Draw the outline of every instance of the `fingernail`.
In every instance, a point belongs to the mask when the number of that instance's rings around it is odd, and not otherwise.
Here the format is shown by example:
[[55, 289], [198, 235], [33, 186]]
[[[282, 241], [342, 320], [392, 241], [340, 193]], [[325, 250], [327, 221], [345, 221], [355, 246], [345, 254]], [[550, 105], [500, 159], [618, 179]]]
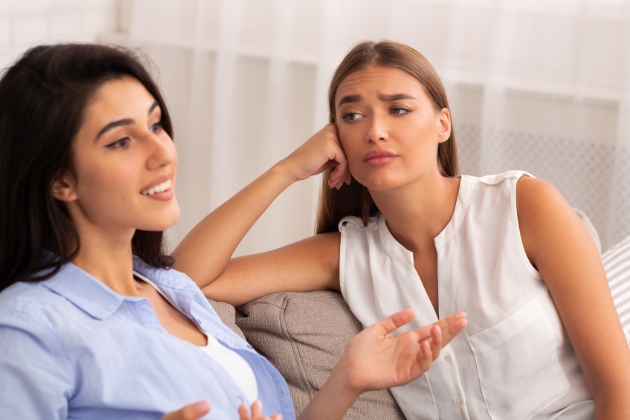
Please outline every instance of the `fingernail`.
[[193, 406], [193, 408], [196, 414], [202, 414], [208, 411], [209, 407], [209, 403], [206, 401], [200, 401], [202, 402], [195, 403]]
[[440, 326], [435, 326], [437, 327], [436, 333], [439, 337], [440, 335], [441, 337], [442, 333]]
[[260, 400], [256, 400], [253, 405], [254, 405], [257, 410], [262, 410], [262, 402]]

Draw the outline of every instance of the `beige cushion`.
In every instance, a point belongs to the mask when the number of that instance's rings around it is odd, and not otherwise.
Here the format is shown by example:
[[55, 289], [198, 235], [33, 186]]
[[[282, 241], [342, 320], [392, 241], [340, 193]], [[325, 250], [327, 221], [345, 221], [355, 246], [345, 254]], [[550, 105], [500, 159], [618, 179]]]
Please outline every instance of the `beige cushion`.
[[[336, 363], [343, 354], [347, 341], [362, 330], [362, 326], [352, 314], [340, 294], [333, 292], [320, 291], [304, 293], [282, 293], [265, 296], [238, 308], [242, 316], [237, 312], [236, 323], [244, 333], [248, 341], [276, 367], [287, 381], [297, 416], [302, 411], [327, 379]], [[344, 419], [368, 420], [405, 419], [389, 391], [382, 390], [363, 394], [347, 413]]]
[[236, 325], [235, 320], [236, 317], [235, 312], [235, 308], [231, 305], [224, 302], [220, 302], [209, 299], [208, 301], [215, 310], [223, 323], [242, 338], [245, 339], [245, 336], [239, 327]]

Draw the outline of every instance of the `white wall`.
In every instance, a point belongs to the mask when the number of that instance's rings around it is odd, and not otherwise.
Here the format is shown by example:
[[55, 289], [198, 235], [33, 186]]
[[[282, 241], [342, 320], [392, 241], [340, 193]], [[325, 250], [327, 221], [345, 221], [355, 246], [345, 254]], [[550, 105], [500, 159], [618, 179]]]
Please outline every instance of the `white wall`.
[[117, 0], [0, 0], [0, 69], [4, 69], [12, 63], [28, 48], [36, 45], [63, 42], [94, 42], [103, 36], [117, 31]]

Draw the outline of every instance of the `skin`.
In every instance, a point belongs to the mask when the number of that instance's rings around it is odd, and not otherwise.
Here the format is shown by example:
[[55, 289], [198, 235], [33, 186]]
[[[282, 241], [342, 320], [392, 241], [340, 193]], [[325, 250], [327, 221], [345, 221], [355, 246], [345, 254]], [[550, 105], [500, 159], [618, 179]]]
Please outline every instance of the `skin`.
[[[415, 266], [434, 308], [438, 312], [437, 254], [433, 240], [446, 226], [453, 215], [460, 179], [441, 177], [436, 159], [438, 143], [448, 140], [451, 129], [451, 119], [448, 109], [437, 109], [418, 80], [401, 70], [376, 66], [351, 73], [340, 83], [335, 97], [337, 125], [329, 124], [298, 149], [208, 216], [176, 248], [177, 268], [189, 274], [210, 298], [238, 305], [266, 294], [284, 291], [339, 290], [338, 266], [340, 233], [336, 232], [317, 235], [279, 249], [260, 254], [232, 259], [227, 265], [204, 261], [203, 255], [212, 255], [222, 242], [238, 241], [279, 193], [292, 183], [322, 171], [324, 167], [335, 166], [328, 183], [332, 189], [349, 180], [348, 174], [367, 187], [397, 241], [413, 253]], [[524, 176], [517, 182], [517, 215], [524, 248], [531, 263], [541, 274], [550, 292], [575, 351], [594, 399], [597, 419], [625, 419], [630, 417], [630, 353], [611, 297], [601, 259], [585, 227], [556, 189], [544, 181]], [[240, 210], [246, 214], [234, 215], [240, 230], [228, 232], [217, 225], [217, 214]], [[366, 153], [374, 150], [389, 151], [393, 156], [380, 164], [366, 161]]]
[[[161, 110], [152, 96], [137, 79], [125, 76], [105, 83], [96, 91], [85, 109], [84, 121], [73, 143], [73, 168], [53, 182], [51, 194], [65, 204], [79, 235], [81, 248], [73, 263], [90, 274], [121, 295], [144, 297], [150, 302], [160, 323], [170, 334], [198, 346], [207, 345], [207, 338], [194, 323], [172, 306], [150, 285], [134, 277], [131, 241], [136, 230], [159, 231], [171, 226], [179, 219], [179, 209], [174, 193], [176, 181], [177, 153], [172, 140], [161, 127]], [[406, 310], [393, 315], [367, 329], [353, 339], [325, 385], [299, 419], [340, 419], [362, 392], [404, 384], [418, 377], [427, 370], [442, 348], [466, 325], [465, 314], [456, 314], [435, 324], [399, 335], [388, 335], [412, 319], [414, 311]], [[209, 401], [201, 401], [165, 415], [164, 420], [189, 420], [203, 417], [211, 410]], [[279, 420], [281, 416], [264, 417], [260, 402], [255, 402], [249, 411], [244, 405], [239, 408], [239, 419]], [[229, 230], [229, 225], [248, 209], [242, 209], [235, 214], [217, 213], [213, 220]], [[216, 264], [222, 272], [239, 240], [227, 244], [227, 250], [221, 250]], [[145, 194], [152, 188], [165, 182], [171, 182], [163, 191], [154, 195]], [[269, 174], [276, 182], [282, 178], [274, 172]], [[364, 369], [368, 365], [377, 365], [379, 369]]]

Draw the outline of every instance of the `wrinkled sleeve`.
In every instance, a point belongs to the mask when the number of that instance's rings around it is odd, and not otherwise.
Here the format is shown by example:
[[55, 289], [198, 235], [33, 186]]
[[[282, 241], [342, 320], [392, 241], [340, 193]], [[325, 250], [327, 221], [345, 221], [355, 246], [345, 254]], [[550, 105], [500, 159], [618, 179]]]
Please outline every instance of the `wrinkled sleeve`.
[[17, 311], [1, 310], [0, 318], [0, 419], [47, 419], [55, 420], [68, 418], [68, 402], [71, 397], [73, 388], [73, 376], [70, 364], [53, 332], [49, 331], [28, 315]]

